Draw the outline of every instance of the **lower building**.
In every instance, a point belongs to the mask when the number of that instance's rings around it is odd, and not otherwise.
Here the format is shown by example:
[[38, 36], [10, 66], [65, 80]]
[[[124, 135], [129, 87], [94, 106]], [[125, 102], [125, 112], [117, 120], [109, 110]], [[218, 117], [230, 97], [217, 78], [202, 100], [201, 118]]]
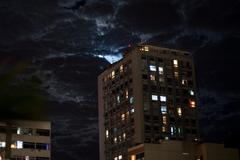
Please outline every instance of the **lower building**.
[[16, 120], [12, 120], [10, 121], [0, 121], [0, 160], [6, 159], [9, 157], [13, 160], [51, 160], [51, 123], [47, 121], [34, 121]]
[[128, 149], [129, 159], [130, 160], [239, 160], [239, 156], [238, 151], [237, 149], [228, 148], [224, 148], [224, 144], [206, 143], [198, 143], [182, 141], [174, 141], [170, 140], [168, 141], [163, 141], [159, 144], [155, 144], [145, 143]]

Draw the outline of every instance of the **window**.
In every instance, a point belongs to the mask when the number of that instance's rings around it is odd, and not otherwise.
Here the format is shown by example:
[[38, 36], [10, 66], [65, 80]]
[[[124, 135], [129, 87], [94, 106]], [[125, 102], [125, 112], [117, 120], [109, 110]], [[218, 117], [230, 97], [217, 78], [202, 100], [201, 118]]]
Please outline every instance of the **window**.
[[164, 126], [162, 126], [162, 132], [166, 132], [166, 127]]
[[166, 102], [166, 96], [160, 96], [160, 101], [162, 102]]
[[179, 135], [183, 134], [182, 133], [181, 129], [182, 130], [179, 126], [178, 131]]
[[144, 46], [144, 51], [149, 51], [149, 47], [148, 46]]
[[149, 47], [148, 46], [144, 46], [140, 48], [140, 51], [144, 51], [148, 52], [149, 51]]
[[43, 136], [50, 136], [50, 131], [45, 129], [37, 129], [36, 131], [36, 135]]
[[122, 155], [119, 155], [118, 159], [121, 160], [122, 160]]
[[133, 105], [134, 100], [133, 96], [132, 98], [131, 96], [129, 101], [131, 105], [132, 103]]
[[150, 71], [156, 71], [156, 66], [154, 65], [150, 65], [149, 67]]
[[162, 117], [163, 123], [163, 124], [167, 124], [167, 117], [165, 116]]
[[49, 150], [50, 149], [49, 144], [43, 143], [36, 143], [36, 149], [43, 150]]
[[6, 142], [0, 142], [0, 148], [2, 148], [6, 147]]
[[162, 114], [166, 114], [167, 112], [167, 107], [165, 106], [161, 106], [161, 112]]
[[191, 96], [194, 96], [194, 92], [195, 91], [191, 90], [189, 92]]
[[177, 78], [178, 78], [179, 75], [177, 71], [174, 72], [174, 77]]
[[189, 103], [189, 104], [191, 108], [195, 108], [196, 106], [196, 102], [194, 100], [190, 100]]
[[112, 71], [111, 76], [113, 80], [115, 77], [115, 71]]
[[106, 138], [110, 137], [109, 136], [109, 132], [110, 131], [106, 130]]
[[120, 96], [118, 94], [117, 99], [117, 103], [120, 103]]
[[164, 82], [164, 78], [163, 77], [159, 77], [159, 82], [163, 83]]
[[136, 155], [131, 155], [131, 160], [136, 160]]
[[155, 81], [155, 75], [150, 74], [152, 75], [150, 75], [150, 80]]
[[182, 116], [182, 112], [181, 108], [177, 108], [177, 112], [179, 116]]
[[123, 138], [126, 139], [126, 133], [123, 133]]
[[131, 109], [131, 113], [134, 113], [135, 110], [133, 109]]
[[175, 134], [174, 133], [174, 129], [173, 126], [170, 127], [171, 135]]
[[158, 101], [158, 96], [156, 95], [152, 95], [152, 100], [154, 101]]
[[123, 69], [123, 65], [121, 65], [120, 68], [120, 73], [122, 73], [124, 68]]
[[126, 89], [125, 94], [125, 98], [128, 99], [128, 94], [129, 96], [128, 92], [128, 89]]
[[187, 80], [186, 79], [182, 79], [182, 85], [187, 85]]
[[125, 114], [122, 114], [121, 117], [122, 121], [126, 120], [125, 119]]
[[178, 60], [174, 59], [176, 60], [173, 60], [174, 67], [178, 67]]
[[164, 72], [163, 71], [163, 67], [158, 67], [159, 73], [161, 76]]
[[117, 138], [115, 136], [114, 141], [114, 143], [117, 143]]
[[114, 160], [118, 160], [118, 157], [115, 157]]
[[16, 141], [16, 148], [18, 149], [22, 149], [23, 147], [23, 141]]

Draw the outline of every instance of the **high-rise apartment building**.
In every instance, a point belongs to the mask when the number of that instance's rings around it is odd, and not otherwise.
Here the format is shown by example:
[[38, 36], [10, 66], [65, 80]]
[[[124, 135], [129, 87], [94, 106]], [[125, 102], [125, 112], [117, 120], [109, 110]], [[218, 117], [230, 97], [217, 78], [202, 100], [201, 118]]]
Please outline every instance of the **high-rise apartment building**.
[[98, 78], [99, 118], [100, 146], [100, 160], [126, 160], [129, 158], [128, 149], [138, 145], [146, 143], [153, 144], [160, 144], [164, 141], [198, 141], [198, 130], [196, 116], [197, 112], [196, 93], [194, 65], [192, 57], [188, 52], [146, 45], [142, 45], [132, 49], [125, 54], [123, 59], [112, 65], [103, 72]]
[[[15, 120], [12, 120], [8, 121], [0, 121], [0, 160], [4, 160], [9, 157], [7, 157], [7, 153], [10, 157], [11, 160], [51, 160], [51, 123], [48, 121], [35, 121]], [[9, 150], [8, 148], [9, 145]]]

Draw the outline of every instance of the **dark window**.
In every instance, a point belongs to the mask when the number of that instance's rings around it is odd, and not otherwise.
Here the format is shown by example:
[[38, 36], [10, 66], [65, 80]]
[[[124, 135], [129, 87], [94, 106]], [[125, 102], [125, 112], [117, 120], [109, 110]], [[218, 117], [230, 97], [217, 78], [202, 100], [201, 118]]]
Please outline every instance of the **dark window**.
[[51, 160], [49, 158], [45, 157], [36, 157], [36, 160]]
[[158, 57], [158, 62], [163, 62], [163, 59], [159, 58]]
[[141, 160], [143, 157], [144, 159], [144, 153], [140, 153], [136, 155], [136, 159], [140, 159]]
[[0, 126], [0, 133], [6, 133], [6, 126]]
[[141, 58], [142, 59], [146, 60], [146, 56], [144, 55], [142, 55]]
[[43, 150], [49, 150], [49, 144], [41, 143], [36, 143], [36, 149]]
[[23, 148], [30, 149], [35, 149], [35, 144], [31, 142], [23, 142]]
[[148, 79], [148, 76], [144, 74], [143, 76], [142, 74], [142, 79]]
[[50, 136], [50, 131], [46, 129], [37, 129], [36, 132], [37, 135], [42, 136]]

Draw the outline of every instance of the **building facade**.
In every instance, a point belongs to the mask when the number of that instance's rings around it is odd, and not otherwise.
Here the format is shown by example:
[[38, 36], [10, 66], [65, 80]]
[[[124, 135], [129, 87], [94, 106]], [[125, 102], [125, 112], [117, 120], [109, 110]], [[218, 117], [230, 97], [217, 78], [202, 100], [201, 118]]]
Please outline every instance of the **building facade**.
[[[47, 121], [32, 121], [14, 120], [10, 120], [12, 121], [4, 122], [0, 122], [0, 160], [6, 158], [7, 151], [11, 153], [10, 154], [11, 160], [50, 160], [51, 158], [51, 123]], [[10, 151], [6, 149], [8, 145], [10, 145]], [[10, 128], [10, 132], [7, 131], [7, 128]], [[11, 141], [11, 144], [7, 144]], [[10, 140], [7, 140], [9, 138], [10, 136]]]
[[98, 78], [99, 125], [100, 151], [100, 160], [125, 160], [129, 158], [128, 149], [143, 143], [158, 144], [168, 140], [189, 141], [198, 141], [197, 111], [195, 75], [193, 61], [191, 55], [187, 52], [147, 45], [143, 45], [132, 49], [124, 55], [123, 59], [107, 68]]
[[167, 141], [164, 141], [160, 144], [156, 144], [146, 143], [138, 145], [128, 149], [129, 157], [130, 160], [239, 160], [239, 156], [238, 149], [234, 148], [226, 148], [225, 149], [224, 144], [210, 143], [199, 143], [187, 141], [171, 140]]

